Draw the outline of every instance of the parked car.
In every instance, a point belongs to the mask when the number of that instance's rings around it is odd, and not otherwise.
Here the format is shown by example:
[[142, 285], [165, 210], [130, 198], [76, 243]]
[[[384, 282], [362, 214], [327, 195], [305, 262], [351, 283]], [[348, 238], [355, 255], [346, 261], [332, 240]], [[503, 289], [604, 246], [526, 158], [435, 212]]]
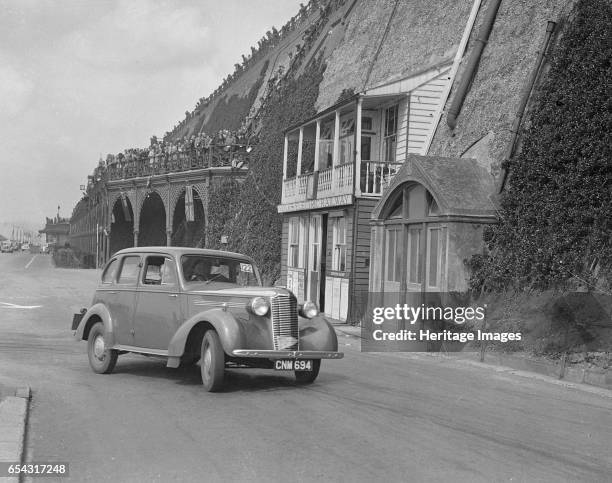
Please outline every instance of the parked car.
[[9, 240], [4, 240], [6, 241], [2, 241], [0, 247], [0, 251], [3, 253], [11, 253], [13, 250], [12, 246], [12, 242]]
[[120, 354], [129, 352], [166, 358], [168, 368], [199, 362], [203, 385], [209, 391], [216, 391], [222, 388], [226, 368], [243, 368], [252, 367], [294, 372], [298, 383], [311, 383], [317, 378], [322, 359], [339, 359], [344, 356], [338, 349], [337, 338], [333, 327], [312, 302], [298, 304], [294, 295], [285, 288], [263, 287], [258, 269], [252, 259], [244, 255], [224, 251], [171, 247], [139, 247], [119, 251], [106, 264], [90, 308], [74, 315], [72, 327], [76, 340], [86, 340], [90, 365], [95, 373], [111, 373]]
[[29, 251], [30, 249], [30, 244], [28, 242], [24, 242], [23, 244], [22, 242], [21, 249], [23, 251]]

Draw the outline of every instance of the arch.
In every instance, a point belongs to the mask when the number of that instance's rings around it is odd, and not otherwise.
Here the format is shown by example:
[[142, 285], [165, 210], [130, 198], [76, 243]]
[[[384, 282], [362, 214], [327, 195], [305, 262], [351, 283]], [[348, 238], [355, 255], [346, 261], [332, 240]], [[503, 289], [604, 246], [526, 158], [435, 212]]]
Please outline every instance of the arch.
[[109, 239], [110, 255], [122, 249], [133, 246], [134, 216], [134, 211], [132, 207], [132, 202], [128, 196], [122, 196], [118, 193], [113, 199], [111, 206], [110, 229]]
[[193, 190], [193, 207], [194, 221], [186, 221], [185, 202], [186, 188], [183, 188], [178, 195], [174, 203], [174, 208], [172, 214], [172, 225], [171, 246], [180, 246], [201, 247], [205, 246], [205, 232], [206, 220], [204, 202], [198, 189], [194, 185]]
[[163, 198], [157, 190], [149, 190], [140, 202], [138, 222], [138, 246], [165, 246], [167, 243], [166, 226], [166, 204]]

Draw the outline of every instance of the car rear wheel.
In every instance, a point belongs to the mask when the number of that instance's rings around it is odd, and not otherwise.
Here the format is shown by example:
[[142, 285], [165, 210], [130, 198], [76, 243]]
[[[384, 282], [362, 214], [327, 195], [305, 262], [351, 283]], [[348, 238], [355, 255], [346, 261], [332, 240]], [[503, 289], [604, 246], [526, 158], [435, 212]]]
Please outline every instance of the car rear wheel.
[[102, 322], [96, 322], [90, 330], [88, 337], [88, 356], [91, 368], [95, 372], [101, 374], [107, 374], [112, 372], [116, 364], [118, 356], [118, 351], [107, 347], [104, 338], [104, 326]]
[[205, 334], [202, 341], [200, 362], [201, 366], [201, 375], [203, 384], [206, 390], [210, 392], [218, 391], [222, 386], [224, 377], [225, 363], [225, 356], [218, 334], [213, 330], [208, 330]]
[[320, 359], [315, 359], [311, 362], [313, 362], [313, 369], [310, 371], [300, 371], [296, 370], [295, 375], [296, 381], [301, 384], [309, 384], [315, 381], [319, 373], [321, 361]]

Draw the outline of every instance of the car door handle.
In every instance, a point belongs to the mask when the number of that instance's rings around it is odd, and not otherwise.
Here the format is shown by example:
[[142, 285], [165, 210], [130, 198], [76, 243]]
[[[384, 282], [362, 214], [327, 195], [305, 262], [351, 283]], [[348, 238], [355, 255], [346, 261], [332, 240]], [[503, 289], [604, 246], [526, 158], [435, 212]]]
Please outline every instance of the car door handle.
[[114, 294], [112, 295], [119, 293], [116, 291], [110, 291], [107, 293], [112, 294]]
[[168, 296], [172, 298], [175, 298], [179, 295], [175, 294], [169, 294]]

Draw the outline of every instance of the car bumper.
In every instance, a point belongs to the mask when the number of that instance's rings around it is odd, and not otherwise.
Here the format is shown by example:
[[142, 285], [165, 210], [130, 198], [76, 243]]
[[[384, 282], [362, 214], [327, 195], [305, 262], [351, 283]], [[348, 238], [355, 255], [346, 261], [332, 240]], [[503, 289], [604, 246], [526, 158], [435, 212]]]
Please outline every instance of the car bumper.
[[242, 349], [232, 351], [232, 355], [236, 357], [253, 358], [262, 358], [274, 360], [277, 359], [340, 359], [344, 357], [343, 352], [327, 351], [289, 351], [267, 350]]

